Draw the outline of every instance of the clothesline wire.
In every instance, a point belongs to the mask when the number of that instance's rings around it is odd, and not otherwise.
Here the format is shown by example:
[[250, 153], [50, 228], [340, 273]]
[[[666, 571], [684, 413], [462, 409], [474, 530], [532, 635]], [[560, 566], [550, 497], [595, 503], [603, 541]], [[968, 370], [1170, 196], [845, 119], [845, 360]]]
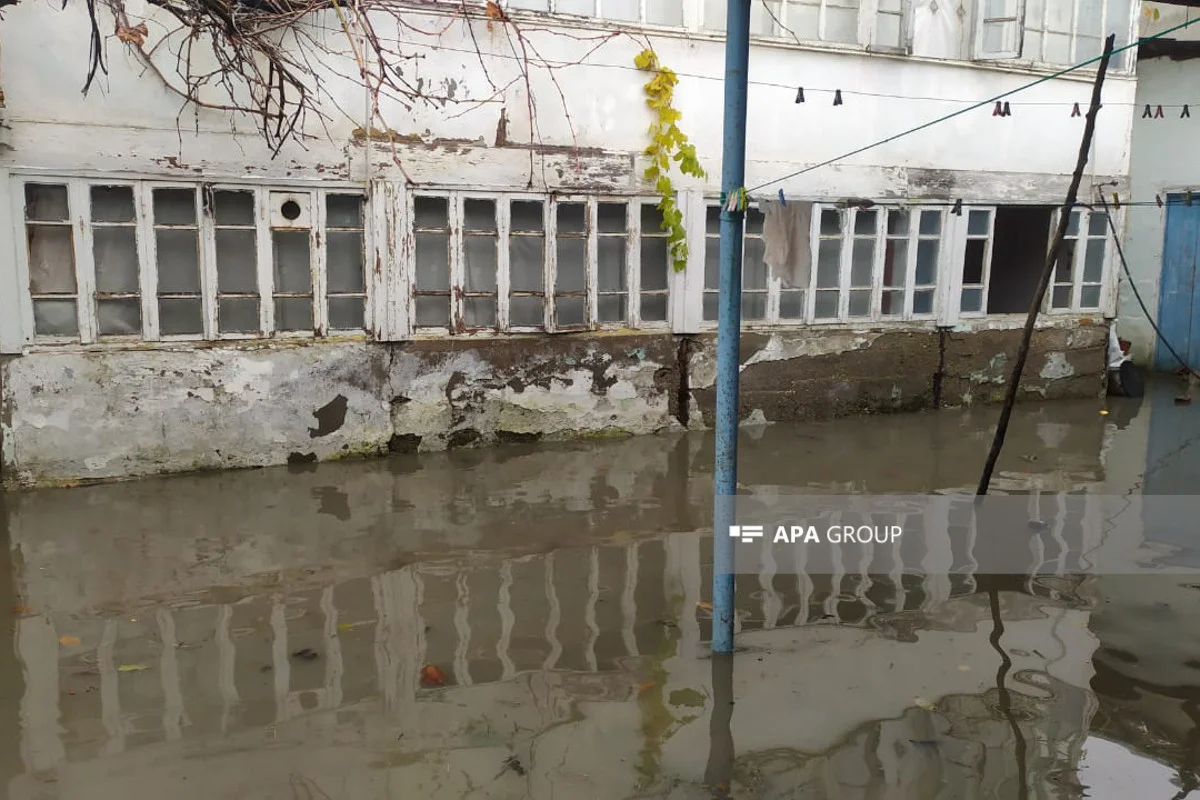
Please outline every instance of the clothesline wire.
[[[1004, 99], [1079, 70], [1091, 64], [1101, 61], [1105, 57], [1101, 55], [1035, 80], [1022, 86], [964, 108], [864, 146], [839, 156], [820, 162], [771, 180], [747, 190], [750, 193], [839, 162], [953, 119], [976, 109], [991, 105]], [[1200, 19], [1190, 19], [1151, 36], [1141, 38], [1137, 41], [1113, 50], [1112, 55], [1137, 47], [1142, 43], [1154, 40], [1197, 23]]]
[[[897, 94], [846, 89], [830, 89], [769, 81], [749, 80], [749, 85], [786, 90], [791, 94], [802, 88], [807, 92], [833, 95], [839, 91], [844, 95], [882, 99], [928, 102], [979, 104], [973, 99]], [[640, 72], [635, 65], [617, 64], [588, 61], [581, 62], [539, 59], [545, 66], [558, 68], [574, 66], [633, 71]], [[477, 56], [477, 51], [431, 43], [417, 42], [380, 37], [380, 41]], [[1034, 101], [1021, 101], [1018, 106], [1045, 106], [1068, 107], [1074, 105], [1075, 101]], [[724, 82], [724, 77], [676, 71], [678, 77], [718, 82]], [[1190, 102], [1168, 103], [1151, 103], [1151, 107], [1176, 108], [1181, 109], [1186, 106], [1200, 106], [1200, 99]], [[485, 57], [516, 61], [524, 59], [511, 54], [489, 53]], [[342, 28], [315, 24], [311, 26], [330, 33], [344, 33]], [[1112, 102], [1105, 105], [1128, 107], [1146, 105], [1138, 102]], [[1054, 78], [1066, 73], [1057, 73]]]
[[[978, 202], [935, 200], [898, 200], [865, 201], [864, 202], [842, 201], [846, 207], [863, 208], [899, 209], [910, 208], [992, 208], [1005, 205], [1004, 203], [990, 202]], [[1164, 208], [1168, 205], [1179, 205], [1177, 201], [1168, 202], [1164, 199], [1145, 201], [1128, 201], [1121, 199], [1119, 203], [1107, 202], [1114, 211], [1129, 207], [1155, 207]], [[1092, 209], [1096, 204], [1077, 200], [1073, 207]], [[748, 198], [753, 201], [774, 199], [771, 194]], [[837, 205], [837, 202], [813, 200], [823, 205]], [[1200, 206], [1200, 192], [1193, 201], [1195, 205]], [[806, 202], [797, 197], [795, 202]], [[1169, 194], [1186, 194], [1173, 192]]]

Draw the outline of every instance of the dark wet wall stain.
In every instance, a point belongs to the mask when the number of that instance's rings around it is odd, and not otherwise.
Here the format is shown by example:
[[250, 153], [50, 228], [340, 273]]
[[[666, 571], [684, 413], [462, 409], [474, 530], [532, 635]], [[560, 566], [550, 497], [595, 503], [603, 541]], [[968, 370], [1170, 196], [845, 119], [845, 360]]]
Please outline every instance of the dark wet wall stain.
[[317, 513], [335, 517], [341, 521], [350, 521], [351, 515], [348, 494], [334, 486], [325, 486], [312, 489], [313, 496], [321, 502]]
[[339, 394], [331, 402], [314, 412], [313, 416], [317, 419], [318, 427], [309, 429], [309, 438], [317, 438], [326, 436], [340, 429], [344, 424], [348, 406], [348, 399], [343, 395]]

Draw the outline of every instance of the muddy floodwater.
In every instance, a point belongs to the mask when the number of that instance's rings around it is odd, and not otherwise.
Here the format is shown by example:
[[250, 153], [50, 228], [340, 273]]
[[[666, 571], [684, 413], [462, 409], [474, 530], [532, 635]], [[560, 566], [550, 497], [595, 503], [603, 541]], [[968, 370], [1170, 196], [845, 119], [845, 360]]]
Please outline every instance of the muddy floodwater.
[[[0, 654], [0, 794], [13, 800], [505, 798], [810, 798], [814, 800], [970, 800], [988, 798], [1200, 798], [1200, 582], [1195, 575], [1011, 577], [765, 573], [737, 579], [738, 653], [729, 660], [710, 657], [712, 436], [691, 433], [606, 442], [528, 446], [183, 477], [8, 495], [1, 502], [0, 605], [12, 651]], [[1015, 416], [993, 486], [998, 492], [1192, 494], [1200, 483], [1200, 406], [1175, 403], [1178, 385], [1154, 383], [1144, 399], [1024, 405]], [[749, 491], [921, 494], [974, 488], [991, 439], [995, 408], [744, 429], [739, 480]]]

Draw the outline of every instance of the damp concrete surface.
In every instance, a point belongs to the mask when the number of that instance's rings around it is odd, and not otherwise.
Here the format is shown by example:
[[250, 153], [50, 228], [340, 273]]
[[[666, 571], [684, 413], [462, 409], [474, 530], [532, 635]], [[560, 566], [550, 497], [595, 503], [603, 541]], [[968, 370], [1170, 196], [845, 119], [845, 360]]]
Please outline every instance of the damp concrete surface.
[[[3, 495], [0, 606], [11, 652], [0, 654], [0, 793], [13, 800], [412, 798], [800, 798], [916, 800], [990, 798], [1182, 798], [1200, 784], [1200, 636], [1200, 580], [1184, 575], [1007, 577], [922, 574], [870, 575], [849, 565], [836, 577], [781, 570], [737, 578], [738, 654], [711, 657], [712, 438], [704, 432], [558, 445], [526, 445], [198, 475]], [[1176, 402], [1183, 388], [1168, 380], [1154, 383], [1141, 400], [1065, 401], [1018, 407], [992, 487], [998, 492], [1190, 494], [1200, 479], [1200, 407]], [[973, 489], [991, 439], [998, 411], [991, 408], [745, 427], [738, 480], [748, 492], [910, 494]]]

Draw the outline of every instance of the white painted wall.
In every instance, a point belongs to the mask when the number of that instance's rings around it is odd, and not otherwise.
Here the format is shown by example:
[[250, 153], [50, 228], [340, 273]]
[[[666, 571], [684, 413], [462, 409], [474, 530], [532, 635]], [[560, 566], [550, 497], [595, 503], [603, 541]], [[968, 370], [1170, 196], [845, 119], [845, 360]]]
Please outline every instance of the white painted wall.
[[[323, 67], [330, 95], [325, 126], [310, 119], [308, 151], [292, 145], [270, 162], [251, 124], [222, 112], [187, 110], [114, 39], [108, 41], [109, 74], [89, 96], [81, 99], [87, 24], [85, 8], [72, 4], [64, 12], [34, 2], [6, 9], [2, 61], [13, 150], [4, 154], [0, 165], [65, 170], [133, 171], [148, 174], [314, 178], [366, 176], [362, 148], [346, 144], [353, 130], [363, 126], [368, 104], [350, 57], [326, 58]], [[1026, 83], [1031, 75], [943, 59], [965, 57], [971, 37], [972, 3], [915, 1], [913, 56], [889, 56], [762, 44], [752, 49], [748, 182], [752, 185], [891, 135]], [[1088, 101], [1088, 76], [1051, 81], [1013, 99], [1013, 117], [998, 119], [988, 107], [780, 185], [793, 194], [823, 196], [906, 194], [906, 167], [1025, 174], [1006, 194], [1054, 192], [1058, 184], [1029, 179], [1029, 175], [1062, 175], [1071, 169], [1083, 120], [1070, 118], [1070, 105], [1021, 105]], [[530, 141], [527, 91], [505, 25], [475, 21], [473, 37], [461, 19], [411, 12], [403, 29], [387, 16], [373, 20], [378, 33], [398, 51], [422, 55], [405, 72], [436, 95], [451, 95], [461, 101], [407, 109], [384, 99], [376, 127], [433, 138], [454, 138], [493, 146], [502, 109], [507, 109], [509, 141]], [[597, 29], [550, 28], [532, 20], [523, 29], [538, 58], [560, 66], [530, 70], [539, 140], [547, 145], [595, 147], [635, 154], [644, 148], [650, 116], [641, 99], [646, 75], [630, 67], [643, 42]], [[657, 30], [648, 38], [667, 65], [681, 74], [676, 103], [716, 188], [720, 171], [723, 40], [707, 33]], [[528, 151], [488, 147], [483, 155], [461, 144], [453, 148], [406, 148], [397, 154], [413, 181], [523, 189], [531, 177]], [[1092, 169], [1102, 175], [1126, 175], [1134, 80], [1129, 75], [1110, 77]], [[345, 53], [348, 44], [332, 12], [306, 18], [301, 27], [316, 40]], [[1000, 199], [1001, 186], [974, 183], [949, 190], [967, 198]], [[149, 14], [150, 46], [163, 37], [162, 20], [131, 2], [129, 12]], [[379, 172], [399, 178], [393, 154], [374, 147]], [[562, 179], [534, 161], [532, 183], [553, 185]], [[157, 59], [165, 72], [175, 66], [164, 47]], [[794, 104], [797, 86], [804, 85], [808, 103]], [[846, 105], [832, 107], [834, 89], [842, 89]], [[46, 52], [72, 55], [47, 61]]]
[[[1180, 157], [1180, 150], [1196, 140], [1199, 105], [1193, 104], [1191, 119], [1181, 119], [1177, 108], [1165, 113], [1163, 119], [1143, 119], [1140, 114], [1145, 105], [1176, 105], [1200, 100], [1195, 88], [1200, 82], [1200, 61], [1176, 61], [1161, 58], [1141, 61], [1138, 65], [1137, 97], [1133, 122], [1133, 146], [1131, 163], [1130, 196], [1135, 202], [1147, 203], [1169, 191], [1200, 187], [1200, 162], [1193, 158]], [[1124, 250], [1138, 292], [1157, 323], [1160, 284], [1165, 236], [1166, 209], [1153, 204], [1128, 208]], [[1141, 364], [1150, 364], [1157, 345], [1157, 337], [1128, 285], [1128, 281], [1118, 263], [1121, 277], [1118, 308], [1120, 337], [1132, 341], [1132, 356]], [[1151, 35], [1188, 20], [1200, 17], [1200, 10], [1167, 6], [1160, 3], [1147, 3], [1147, 11], [1158, 11], [1158, 21], [1146, 16], [1142, 35]], [[1172, 39], [1200, 40], [1200, 23], [1170, 35]]]

